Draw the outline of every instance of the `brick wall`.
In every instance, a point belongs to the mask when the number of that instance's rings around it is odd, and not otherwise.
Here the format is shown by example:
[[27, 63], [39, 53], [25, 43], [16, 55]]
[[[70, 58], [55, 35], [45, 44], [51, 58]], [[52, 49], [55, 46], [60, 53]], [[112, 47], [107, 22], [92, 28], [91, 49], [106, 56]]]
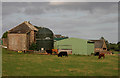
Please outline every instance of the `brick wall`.
[[30, 33], [27, 33], [27, 37], [26, 35], [27, 39], [26, 43], [27, 45], [26, 46], [28, 50], [30, 46]]
[[34, 36], [34, 31], [33, 29], [30, 33], [30, 46], [34, 41], [35, 43]]
[[3, 38], [2, 41], [3, 39], [3, 45], [6, 46], [7, 46], [7, 38]]
[[108, 50], [103, 50], [103, 48], [95, 48], [95, 52], [106, 52]]
[[27, 39], [26, 34], [8, 34], [8, 49], [11, 50], [27, 50], [28, 49], [27, 46]]

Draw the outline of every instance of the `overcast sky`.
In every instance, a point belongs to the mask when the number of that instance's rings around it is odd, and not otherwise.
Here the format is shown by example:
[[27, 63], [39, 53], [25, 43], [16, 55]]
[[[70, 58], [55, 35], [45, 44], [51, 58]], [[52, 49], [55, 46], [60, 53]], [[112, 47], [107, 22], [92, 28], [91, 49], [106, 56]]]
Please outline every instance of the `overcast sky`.
[[116, 2], [3, 2], [2, 5], [2, 33], [12, 28], [25, 21], [29, 21], [34, 25], [39, 26], [46, 27], [50, 29], [56, 34], [61, 34], [69, 37], [73, 37], [85, 39], [98, 39], [102, 36], [110, 42], [118, 42], [118, 3]]

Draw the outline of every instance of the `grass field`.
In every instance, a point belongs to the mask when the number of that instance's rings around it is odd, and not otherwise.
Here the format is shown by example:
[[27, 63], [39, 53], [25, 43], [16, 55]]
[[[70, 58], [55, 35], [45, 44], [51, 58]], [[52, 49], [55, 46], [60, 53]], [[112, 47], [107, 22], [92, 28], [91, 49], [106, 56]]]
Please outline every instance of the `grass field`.
[[104, 59], [98, 59], [98, 56], [84, 56], [74, 55], [70, 55], [67, 57], [59, 57], [59, 58], [55, 55], [48, 55], [30, 54], [19, 54], [15, 52], [11, 51], [7, 51], [6, 49], [2, 49], [2, 75], [5, 76], [118, 76], [118, 55], [106, 55], [106, 58]]

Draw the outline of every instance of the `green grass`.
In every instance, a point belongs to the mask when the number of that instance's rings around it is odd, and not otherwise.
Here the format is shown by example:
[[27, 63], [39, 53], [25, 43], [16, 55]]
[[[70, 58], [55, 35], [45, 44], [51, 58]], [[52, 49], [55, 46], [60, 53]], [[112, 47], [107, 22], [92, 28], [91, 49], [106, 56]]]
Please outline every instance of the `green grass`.
[[111, 51], [115, 54], [119, 54], [120, 52], [118, 51]]
[[106, 55], [106, 58], [104, 59], [98, 59], [98, 56], [84, 56], [74, 55], [70, 55], [67, 57], [59, 57], [59, 58], [55, 55], [48, 55], [30, 54], [18, 54], [17, 52], [9, 51], [5, 50], [7, 49], [2, 49], [2, 75], [5, 76], [118, 76], [118, 55]]

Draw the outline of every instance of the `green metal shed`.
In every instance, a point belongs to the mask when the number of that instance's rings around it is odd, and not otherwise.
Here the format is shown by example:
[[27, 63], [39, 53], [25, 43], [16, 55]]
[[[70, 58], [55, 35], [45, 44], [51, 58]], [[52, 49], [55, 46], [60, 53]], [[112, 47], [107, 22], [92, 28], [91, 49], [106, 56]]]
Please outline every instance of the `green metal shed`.
[[57, 49], [72, 49], [72, 54], [76, 54], [85, 55], [91, 55], [89, 54], [94, 53], [94, 43], [88, 43], [88, 40], [81, 39], [77, 38], [67, 38], [69, 39], [65, 39], [58, 41], [57, 40], [54, 44], [54, 48]]
[[44, 27], [40, 27], [39, 29], [38, 27], [38, 32], [36, 34], [36, 41], [37, 49], [38, 51], [42, 49], [43, 47], [45, 51], [46, 50], [52, 50], [54, 45], [53, 32], [49, 29]]

